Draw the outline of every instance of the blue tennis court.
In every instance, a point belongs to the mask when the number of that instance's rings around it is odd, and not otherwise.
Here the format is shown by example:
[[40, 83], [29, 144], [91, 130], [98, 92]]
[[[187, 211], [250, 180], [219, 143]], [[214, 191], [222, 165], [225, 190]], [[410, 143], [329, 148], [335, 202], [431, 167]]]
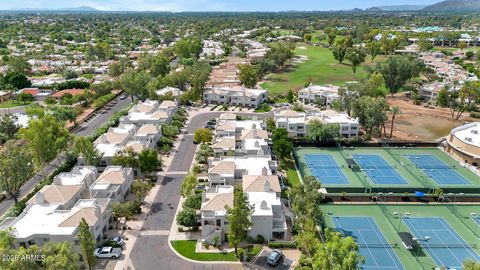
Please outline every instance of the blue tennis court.
[[309, 168], [312, 172], [315, 177], [323, 184], [333, 184], [338, 185], [345, 184], [349, 184], [349, 182], [344, 174], [341, 169], [331, 155], [326, 154], [312, 155], [306, 154], [304, 158]]
[[365, 257], [365, 263], [360, 266], [361, 269], [404, 269], [393, 249], [386, 240], [372, 217], [343, 217], [335, 216], [333, 219], [334, 224], [338, 231], [342, 232], [345, 236], [350, 236], [355, 239], [359, 246], [359, 251], [361, 255]]
[[471, 183], [448, 166], [444, 162], [440, 160], [436, 157], [432, 155], [426, 154], [421, 155], [404, 155], [417, 166], [416, 167], [423, 171], [426, 175], [433, 179], [437, 183], [443, 185], [451, 184], [460, 185], [467, 185]]
[[464, 261], [468, 259], [478, 262], [480, 261], [480, 257], [454, 230], [443, 218], [437, 217], [419, 218], [421, 217], [404, 217], [403, 220], [412, 232], [416, 238], [420, 239], [419, 242], [424, 248], [430, 256], [439, 267], [444, 267], [448, 269], [461, 269]]
[[374, 184], [406, 184], [408, 183], [379, 155], [363, 155], [357, 154], [352, 156], [359, 166], [366, 172], [368, 176]]

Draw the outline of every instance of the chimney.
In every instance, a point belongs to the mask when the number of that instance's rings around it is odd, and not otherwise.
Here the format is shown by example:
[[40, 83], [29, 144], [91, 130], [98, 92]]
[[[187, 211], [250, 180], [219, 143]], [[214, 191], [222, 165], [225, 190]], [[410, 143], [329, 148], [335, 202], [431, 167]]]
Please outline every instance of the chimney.
[[271, 191], [271, 187], [269, 181], [267, 180], [265, 180], [264, 185], [264, 190], [265, 192], [269, 192]]
[[256, 128], [256, 124], [254, 122], [252, 125], [252, 130], [255, 130]]
[[268, 209], [268, 206], [266, 201], [264, 200], [263, 200], [260, 205], [260, 209], [264, 209], [264, 210]]
[[262, 172], [262, 176], [267, 176], [268, 175], [268, 171], [266, 167], [263, 167]]
[[95, 205], [95, 214], [99, 219], [101, 216], [101, 207], [97, 205]]
[[260, 143], [257, 141], [255, 141], [254, 146], [256, 147], [260, 147]]
[[257, 130], [255, 129], [252, 130], [253, 138], [256, 138], [257, 136]]
[[37, 204], [43, 204], [45, 203], [45, 199], [44, 194], [40, 191], [39, 190], [36, 194], [36, 200]]

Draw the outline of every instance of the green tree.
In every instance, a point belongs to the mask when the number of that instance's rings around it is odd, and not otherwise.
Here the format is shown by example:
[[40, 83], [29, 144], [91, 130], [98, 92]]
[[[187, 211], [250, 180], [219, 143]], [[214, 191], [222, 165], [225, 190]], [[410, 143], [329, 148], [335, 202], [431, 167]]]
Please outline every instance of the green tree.
[[328, 41], [328, 45], [331, 46], [335, 43], [336, 37], [337, 37], [336, 32], [334, 29], [330, 29], [327, 33]]
[[28, 102], [32, 102], [34, 99], [33, 95], [29, 93], [21, 93], [17, 95], [16, 100], [18, 102], [20, 102], [24, 104]]
[[308, 34], [308, 33], [304, 35], [304, 41], [309, 42], [312, 40], [312, 34]]
[[86, 137], [76, 137], [74, 142], [73, 151], [76, 155], [82, 156], [84, 161], [85, 165], [90, 166], [98, 166], [103, 156], [103, 154], [98, 151], [94, 146], [91, 140]]
[[385, 85], [389, 90], [392, 96], [399, 91], [406, 82], [412, 78], [419, 75], [419, 63], [408, 58], [399, 56], [391, 57], [385, 62], [387, 63], [377, 65], [377, 72], [381, 73], [384, 79]]
[[10, 57], [8, 61], [8, 71], [11, 72], [16, 73], [20, 73], [27, 76], [31, 73], [31, 66], [27, 61], [25, 58], [19, 57]]
[[439, 92], [437, 96], [436, 103], [438, 106], [445, 107], [448, 105], [448, 99], [447, 101], [448, 95], [448, 87], [443, 87]]
[[206, 128], [200, 128], [194, 131], [194, 142], [197, 143], [208, 143], [212, 141], [213, 137], [212, 131], [210, 129]]
[[196, 224], [197, 217], [196, 212], [196, 210], [191, 208], [183, 208], [178, 214], [176, 218], [177, 224], [182, 226], [189, 227], [194, 227]]
[[273, 132], [276, 128], [276, 124], [273, 118], [270, 117], [265, 120], [266, 126], [268, 132]]
[[450, 111], [453, 120], [458, 120], [466, 110], [467, 111], [472, 110], [476, 105], [478, 100], [480, 100], [480, 81], [473, 82], [468, 82], [463, 85], [459, 90], [447, 91], [447, 105]]
[[272, 139], [273, 149], [275, 153], [280, 159], [284, 159], [290, 156], [291, 152], [293, 149], [293, 144], [289, 138], [288, 137], [288, 133], [286, 129], [282, 128], [278, 128], [273, 132], [272, 137]]
[[292, 90], [289, 90], [287, 93], [287, 99], [290, 104], [294, 104], [293, 103], [295, 100], [295, 96]]
[[247, 237], [247, 231], [252, 225], [250, 217], [254, 210], [253, 206], [249, 204], [247, 196], [243, 192], [242, 187], [236, 185], [234, 189], [234, 193], [233, 208], [226, 206], [227, 214], [226, 218], [229, 224], [228, 229], [228, 235], [229, 245], [234, 247], [236, 256], [238, 257], [238, 247], [242, 241], [244, 241]]
[[193, 172], [189, 172], [186, 176], [182, 183], [181, 190], [181, 194], [183, 197], [187, 197], [192, 194], [193, 194], [194, 190], [194, 189], [198, 183], [198, 179], [196, 174]]
[[59, 122], [53, 115], [44, 115], [46, 116], [36, 119], [30, 119], [28, 128], [22, 128], [19, 132], [21, 138], [27, 141], [27, 145], [32, 155], [34, 161], [37, 166], [39, 166], [55, 158], [59, 152], [65, 149], [70, 138], [70, 135], [67, 129], [63, 126], [63, 122]]
[[170, 61], [168, 57], [162, 53], [157, 55], [157, 56], [153, 58], [150, 70], [151, 75], [155, 77], [159, 76], [163, 76], [167, 75], [170, 71]]
[[112, 212], [113, 214], [116, 219], [116, 228], [118, 228], [119, 223], [121, 219], [125, 219], [125, 222], [129, 220], [133, 217], [134, 213], [132, 210], [132, 202], [126, 202], [124, 203], [116, 203], [112, 204]]
[[113, 156], [112, 160], [112, 164], [118, 166], [134, 168], [138, 168], [139, 166], [137, 155], [133, 149], [134, 148], [128, 147], [120, 151], [119, 151]]
[[142, 150], [138, 155], [138, 161], [140, 170], [144, 173], [147, 174], [154, 172], [157, 167], [161, 164], [161, 160], [158, 158], [158, 154], [156, 150], [152, 149], [146, 149]]
[[344, 85], [346, 86], [340, 88], [338, 91], [339, 99], [337, 99], [333, 105], [333, 107], [337, 110], [341, 111], [345, 111], [347, 114], [351, 116], [351, 114], [353, 107], [354, 102], [361, 96], [361, 85], [357, 83], [352, 83], [348, 84]]
[[9, 140], [14, 138], [19, 129], [19, 128], [16, 123], [17, 119], [17, 117], [11, 114], [7, 114], [0, 118], [0, 144], [2, 144]]
[[463, 267], [464, 270], [480, 270], [480, 263], [475, 262], [470, 260], [468, 260], [464, 262]]
[[31, 82], [25, 74], [20, 72], [14, 72], [10, 71], [3, 77], [2, 81], [2, 85], [3, 84], [5, 88], [21, 89], [24, 88], [29, 87], [33, 84]]
[[47, 270], [56, 270], [60, 269], [69, 270], [76, 270], [80, 269], [79, 258], [78, 254], [74, 252], [72, 246], [70, 242], [64, 241], [66, 242], [55, 243], [57, 242], [49, 242], [44, 244], [41, 251], [42, 255], [45, 255], [45, 258], [42, 262], [42, 266]]
[[240, 80], [245, 87], [250, 88], [254, 88], [256, 85], [258, 81], [257, 74], [257, 70], [250, 64], [239, 65], [240, 74], [239, 76]]
[[402, 113], [400, 109], [401, 108], [397, 106], [393, 106], [390, 108], [391, 118], [391, 123], [390, 136], [388, 137], [392, 138], [393, 134], [393, 132], [394, 122], [397, 115]]
[[187, 197], [182, 206], [184, 207], [182, 208], [190, 208], [198, 210], [200, 210], [202, 202], [202, 194], [192, 194]]
[[352, 269], [357, 269], [358, 264], [364, 261], [364, 258], [359, 254], [358, 247], [352, 237], [343, 237], [339, 232], [332, 232], [327, 229], [325, 235], [327, 241], [323, 243], [321, 242], [316, 249], [316, 252], [313, 258], [313, 269], [339, 269], [343, 270]]
[[418, 43], [419, 49], [422, 52], [426, 52], [431, 50], [432, 48], [433, 50], [433, 45], [431, 41], [424, 39], [420, 39]]
[[365, 61], [366, 55], [364, 51], [364, 50], [357, 48], [349, 48], [346, 53], [346, 54], [345, 58], [349, 61], [350, 61], [352, 67], [353, 77], [355, 77], [356, 70], [358, 66], [359, 66]]
[[132, 69], [130, 69], [120, 76], [120, 84], [123, 90], [128, 94], [129, 94], [133, 102], [133, 98], [136, 97], [139, 99], [144, 99], [148, 97], [148, 92], [147, 85], [151, 78], [146, 72], [142, 71], [139, 72]]
[[381, 49], [381, 44], [377, 41], [370, 41], [367, 45], [367, 49], [371, 57], [371, 62], [373, 62], [377, 55], [380, 53]]
[[79, 231], [77, 237], [78, 241], [79, 241], [83, 256], [83, 260], [84, 260], [89, 270], [92, 270], [96, 263], [96, 258], [94, 255], [94, 251], [96, 247], [96, 241], [91, 231], [90, 232], [90, 227], [89, 225], [84, 218], [82, 218], [79, 225]]
[[204, 143], [202, 143], [197, 151], [195, 159], [197, 163], [203, 164], [207, 164], [208, 160], [208, 158], [213, 156], [214, 155], [213, 150], [210, 146]]
[[0, 189], [12, 197], [17, 204], [18, 200], [18, 194], [20, 189], [33, 173], [33, 165], [31, 161], [31, 156], [25, 148], [15, 145], [15, 142], [9, 141], [0, 152]]
[[388, 118], [386, 112], [388, 105], [384, 98], [375, 98], [367, 96], [362, 96], [353, 103], [353, 115], [359, 119], [359, 122], [365, 129], [367, 133], [371, 135], [375, 130], [380, 136], [381, 132], [381, 128], [384, 127], [384, 123]]
[[138, 202], [143, 202], [145, 198], [149, 193], [152, 190], [153, 186], [151, 182], [136, 180], [132, 185], [132, 192], [136, 197]]
[[347, 50], [348, 48], [342, 44], [338, 43], [332, 48], [332, 53], [334, 57], [334, 59], [338, 61], [341, 65], [342, 64], [346, 56]]

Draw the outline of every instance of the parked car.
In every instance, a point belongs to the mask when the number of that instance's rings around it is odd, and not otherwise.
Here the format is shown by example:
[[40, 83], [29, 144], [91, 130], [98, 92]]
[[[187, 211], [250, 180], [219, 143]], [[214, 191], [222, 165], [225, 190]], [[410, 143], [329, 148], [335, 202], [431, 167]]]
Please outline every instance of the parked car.
[[274, 249], [267, 257], [267, 263], [272, 266], [277, 266], [283, 256], [282, 252], [280, 250]]
[[127, 94], [123, 94], [120, 96], [120, 100], [124, 100], [128, 97]]
[[124, 244], [124, 238], [118, 236], [114, 236], [114, 237], [109, 238], [109, 241], [113, 242], [120, 246]]
[[116, 259], [120, 257], [122, 252], [122, 249], [120, 248], [106, 247], [101, 247], [103, 248], [99, 248], [95, 249], [94, 254], [96, 257], [97, 258], [105, 258]]

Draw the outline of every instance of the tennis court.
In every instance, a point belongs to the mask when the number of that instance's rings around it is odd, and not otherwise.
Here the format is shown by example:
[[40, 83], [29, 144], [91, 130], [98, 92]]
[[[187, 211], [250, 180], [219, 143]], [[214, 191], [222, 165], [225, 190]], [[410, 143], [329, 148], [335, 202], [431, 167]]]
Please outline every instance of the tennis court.
[[436, 157], [428, 154], [422, 155], [404, 155], [428, 176], [434, 180], [437, 183], [441, 185], [470, 185], [471, 183], [455, 171], [442, 161]]
[[406, 184], [408, 183], [379, 155], [365, 155], [355, 154], [351, 156], [357, 163], [366, 173], [373, 183], [378, 184]]
[[404, 217], [403, 220], [415, 237], [419, 239], [419, 242], [439, 267], [445, 267], [448, 269], [461, 269], [465, 260], [472, 260], [478, 262], [480, 261], [480, 257], [454, 230], [442, 217]]
[[335, 185], [349, 184], [349, 182], [334, 159], [330, 155], [326, 154], [316, 155], [311, 155], [307, 154], [305, 157], [305, 161], [315, 177], [323, 184], [337, 184]]
[[334, 216], [333, 221], [336, 229], [345, 235], [350, 236], [355, 239], [359, 246], [359, 251], [361, 255], [365, 257], [365, 263], [361, 265], [361, 269], [404, 269], [397, 256], [383, 235], [372, 217]]

